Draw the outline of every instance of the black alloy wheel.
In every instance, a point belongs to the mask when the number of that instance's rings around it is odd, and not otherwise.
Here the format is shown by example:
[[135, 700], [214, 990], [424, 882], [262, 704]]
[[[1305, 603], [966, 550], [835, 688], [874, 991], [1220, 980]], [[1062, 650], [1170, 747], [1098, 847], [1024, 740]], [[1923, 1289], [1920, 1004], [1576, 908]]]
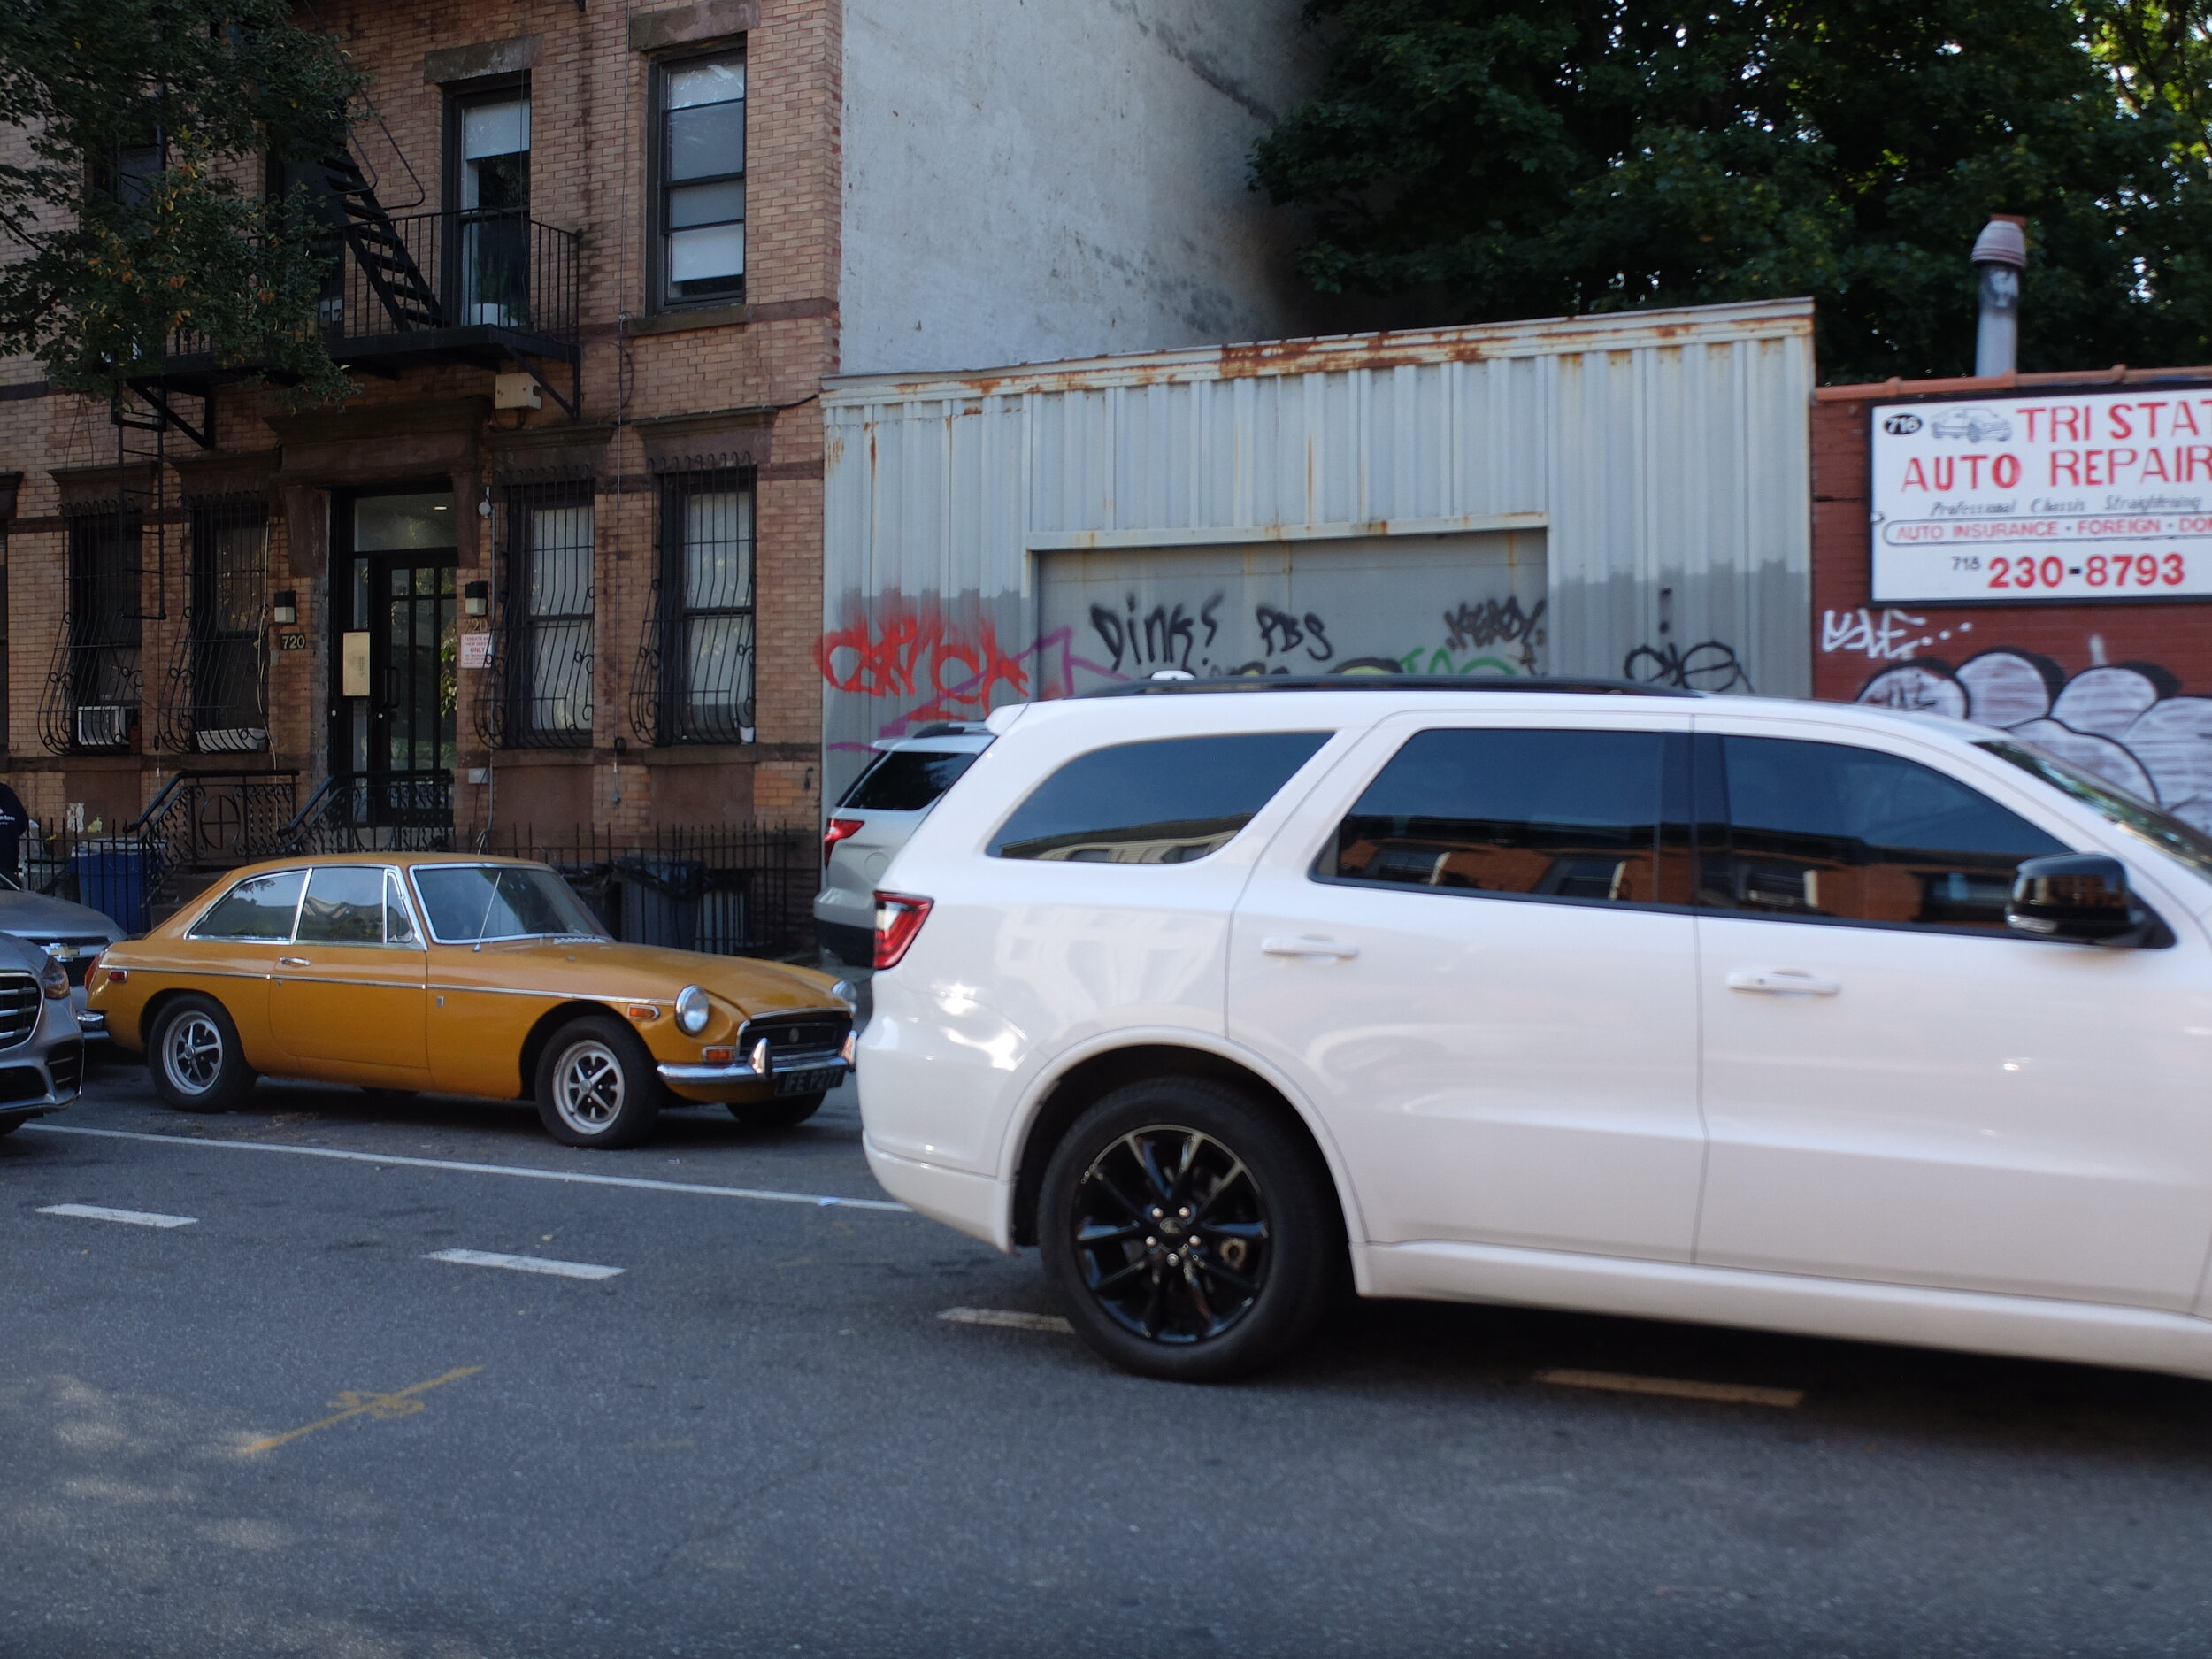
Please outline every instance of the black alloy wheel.
[[1040, 1197], [1039, 1238], [1048, 1277], [1075, 1330], [1106, 1358], [1128, 1370], [1168, 1380], [1222, 1380], [1264, 1366], [1307, 1335], [1325, 1309], [1344, 1248], [1334, 1199], [1317, 1154], [1289, 1126], [1240, 1091], [1210, 1079], [1170, 1076], [1127, 1086], [1103, 1097], [1079, 1118], [1053, 1154]]
[[741, 1126], [757, 1130], [781, 1130], [795, 1127], [813, 1117], [826, 1100], [826, 1093], [818, 1092], [754, 1102], [728, 1102], [728, 1110]]
[[172, 1109], [196, 1113], [222, 1112], [241, 1105], [257, 1079], [243, 1057], [234, 1025], [220, 1003], [211, 997], [195, 993], [182, 995], [161, 1007], [147, 1049], [148, 1065], [157, 1094]]

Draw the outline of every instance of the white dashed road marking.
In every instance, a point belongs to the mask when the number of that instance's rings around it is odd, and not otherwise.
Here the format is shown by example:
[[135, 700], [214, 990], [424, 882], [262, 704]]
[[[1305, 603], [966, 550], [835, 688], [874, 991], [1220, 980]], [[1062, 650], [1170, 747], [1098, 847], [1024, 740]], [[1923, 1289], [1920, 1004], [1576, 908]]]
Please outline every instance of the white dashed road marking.
[[508, 1166], [303, 1146], [96, 1128], [88, 1125], [35, 1123], [25, 1127], [40, 1132], [126, 1139], [173, 1145], [267, 1152], [443, 1171], [815, 1206], [907, 1213], [907, 1207], [895, 1202], [578, 1172], [521, 1166]]
[[953, 1323], [1064, 1334], [1073, 1334], [1072, 1325], [1063, 1317], [1010, 1310], [956, 1307], [943, 1310], [937, 1316], [940, 1319]]
[[196, 1217], [121, 1210], [99, 1206], [78, 1204], [59, 1204], [40, 1208], [38, 1213], [79, 1218], [96, 1219], [162, 1229], [177, 1228], [197, 1224]]
[[1787, 1409], [1800, 1405], [1804, 1398], [1804, 1390], [1725, 1384], [1569, 1369], [1555, 1369], [1533, 1372], [1532, 1380], [1555, 1385], [1615, 1392], [1667, 1396], [1716, 1402], [1746, 1403]]
[[626, 1270], [617, 1267], [570, 1262], [515, 1255], [455, 1248], [431, 1253], [426, 1259], [591, 1280], [605, 1279], [620, 1274]]

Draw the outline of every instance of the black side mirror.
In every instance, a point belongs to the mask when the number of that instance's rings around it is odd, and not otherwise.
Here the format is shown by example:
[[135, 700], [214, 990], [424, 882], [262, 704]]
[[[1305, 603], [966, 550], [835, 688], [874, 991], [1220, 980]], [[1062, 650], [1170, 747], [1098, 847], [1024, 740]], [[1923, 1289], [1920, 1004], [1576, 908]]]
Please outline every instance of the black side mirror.
[[2025, 860], [2018, 867], [2005, 919], [2013, 930], [2042, 938], [2124, 946], [2144, 943], [2154, 924], [2135, 903], [2130, 893], [2125, 869], [2118, 859], [2107, 856], [2086, 854], [2047, 856]]

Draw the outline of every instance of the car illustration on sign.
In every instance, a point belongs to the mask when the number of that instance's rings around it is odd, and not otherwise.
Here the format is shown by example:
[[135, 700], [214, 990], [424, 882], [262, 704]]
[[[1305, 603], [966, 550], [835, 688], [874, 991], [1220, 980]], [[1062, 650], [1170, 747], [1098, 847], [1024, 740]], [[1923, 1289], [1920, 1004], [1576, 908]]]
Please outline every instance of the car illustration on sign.
[[2012, 438], [2012, 430], [2009, 421], [1996, 411], [1971, 406], [1961, 406], [1951, 410], [1936, 419], [1930, 428], [1932, 436], [1940, 439], [1956, 438], [1976, 442], [1989, 441], [2007, 442]]

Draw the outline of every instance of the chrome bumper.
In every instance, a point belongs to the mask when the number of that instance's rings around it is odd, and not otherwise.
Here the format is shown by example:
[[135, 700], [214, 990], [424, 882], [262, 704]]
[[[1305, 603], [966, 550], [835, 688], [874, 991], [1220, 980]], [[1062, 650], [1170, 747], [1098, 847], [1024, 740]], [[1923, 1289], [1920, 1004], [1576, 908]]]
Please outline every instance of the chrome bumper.
[[749, 1060], [711, 1064], [662, 1063], [656, 1067], [660, 1077], [667, 1082], [695, 1086], [761, 1082], [787, 1073], [835, 1069], [841, 1073], [852, 1070], [841, 1053], [833, 1050], [810, 1054], [776, 1054], [771, 1057], [768, 1070], [759, 1070]]

